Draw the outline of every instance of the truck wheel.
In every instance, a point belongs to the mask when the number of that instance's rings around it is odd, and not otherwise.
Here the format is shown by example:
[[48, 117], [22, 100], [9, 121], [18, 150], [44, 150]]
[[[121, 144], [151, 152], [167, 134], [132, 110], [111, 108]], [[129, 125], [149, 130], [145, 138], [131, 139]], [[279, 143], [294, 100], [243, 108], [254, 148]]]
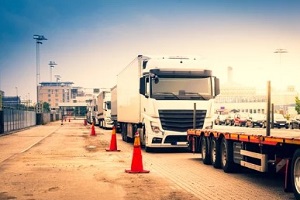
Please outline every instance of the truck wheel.
[[122, 136], [122, 140], [126, 142], [128, 142], [127, 135], [127, 128], [126, 124], [122, 124], [122, 133], [121, 131]]
[[249, 126], [250, 128], [254, 128], [254, 124], [251, 122], [250, 121]]
[[210, 141], [211, 141], [210, 144], [210, 148], [211, 162], [215, 169], [216, 168], [220, 168], [221, 166], [220, 151], [220, 147], [219, 143], [217, 139], [212, 137]]
[[229, 141], [224, 138], [222, 138], [222, 141], [220, 146], [221, 162], [221, 167], [223, 168], [224, 172], [229, 173], [234, 171], [235, 169], [235, 165], [233, 161], [233, 146], [232, 141]]
[[211, 164], [211, 161], [209, 153], [209, 147], [208, 138], [207, 138], [204, 136], [202, 136], [201, 141], [201, 152], [203, 163], [208, 165]]
[[293, 129], [293, 125], [291, 123], [290, 125], [290, 129]]
[[293, 156], [291, 170], [291, 181], [292, 187], [294, 194], [295, 198], [298, 200], [300, 200], [300, 149], [297, 149]]

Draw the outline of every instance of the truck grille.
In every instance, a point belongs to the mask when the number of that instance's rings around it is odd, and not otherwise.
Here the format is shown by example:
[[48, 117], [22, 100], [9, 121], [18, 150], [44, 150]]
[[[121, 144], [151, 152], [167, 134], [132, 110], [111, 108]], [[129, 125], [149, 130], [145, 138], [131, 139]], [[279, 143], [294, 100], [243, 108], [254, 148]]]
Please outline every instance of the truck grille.
[[[161, 121], [162, 127], [165, 130], [182, 132], [186, 132], [188, 129], [193, 128], [193, 110], [159, 110], [159, 116]], [[197, 110], [196, 113], [196, 128], [200, 129], [204, 127], [203, 126], [206, 114], [206, 110]]]

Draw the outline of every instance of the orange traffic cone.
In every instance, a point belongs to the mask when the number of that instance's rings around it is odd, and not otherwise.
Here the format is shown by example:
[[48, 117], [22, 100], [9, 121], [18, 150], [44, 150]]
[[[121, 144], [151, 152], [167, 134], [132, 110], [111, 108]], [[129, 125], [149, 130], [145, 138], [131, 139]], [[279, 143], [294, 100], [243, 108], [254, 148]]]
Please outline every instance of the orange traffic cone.
[[135, 133], [134, 146], [133, 155], [131, 167], [131, 170], [125, 170], [126, 173], [148, 173], [151, 171], [145, 170], [143, 168], [142, 158], [140, 142], [140, 137], [138, 132]]
[[91, 135], [92, 136], [96, 136], [95, 130], [94, 123], [92, 123], [91, 132], [90, 136]]
[[112, 134], [111, 138], [110, 147], [109, 149], [106, 149], [106, 151], [119, 151], [121, 150], [117, 150], [117, 146], [116, 133], [116, 129], [114, 125], [112, 129]]

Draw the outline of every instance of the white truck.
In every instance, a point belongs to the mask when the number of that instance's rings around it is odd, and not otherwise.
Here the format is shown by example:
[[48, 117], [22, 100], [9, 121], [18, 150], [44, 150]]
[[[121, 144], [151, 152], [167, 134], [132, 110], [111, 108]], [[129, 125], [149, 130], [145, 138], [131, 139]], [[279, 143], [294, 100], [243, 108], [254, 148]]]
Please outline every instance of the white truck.
[[187, 129], [195, 127], [206, 129], [213, 127], [214, 99], [219, 93], [219, 79], [212, 75], [212, 71], [206, 68], [202, 68], [203, 64], [197, 58], [181, 57], [152, 57], [139, 55], [117, 75], [117, 120], [121, 127], [121, 132], [123, 141], [129, 142], [133, 140], [135, 132], [139, 132], [142, 144], [147, 152], [153, 148], [188, 147], [187, 134]]
[[96, 105], [96, 99], [88, 99], [87, 102], [87, 111], [86, 118], [88, 123], [90, 124], [94, 123], [95, 126], [97, 122], [96, 121], [97, 106]]
[[115, 85], [115, 86], [111, 88], [111, 120], [112, 120], [117, 132], [120, 133], [121, 131], [120, 123], [117, 120], [117, 85]]
[[109, 129], [113, 127], [113, 122], [111, 118], [111, 94], [110, 89], [103, 89], [103, 90], [97, 97], [97, 117], [98, 123], [100, 128]]

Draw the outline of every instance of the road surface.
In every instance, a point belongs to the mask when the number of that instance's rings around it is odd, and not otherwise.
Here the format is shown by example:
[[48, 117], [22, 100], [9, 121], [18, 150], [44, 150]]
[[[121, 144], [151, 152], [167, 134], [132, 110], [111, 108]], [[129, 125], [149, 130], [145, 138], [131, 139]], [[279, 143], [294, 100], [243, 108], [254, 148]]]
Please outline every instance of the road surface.
[[195, 154], [184, 151], [161, 151], [149, 153], [142, 151], [142, 158], [143, 168], [151, 173], [139, 174], [124, 173], [126, 169], [131, 169], [133, 154], [133, 145], [121, 141], [121, 136], [117, 133], [117, 146], [120, 152], [106, 152], [111, 140], [111, 130], [105, 130], [95, 127], [96, 136], [91, 136], [91, 125], [84, 126], [83, 121], [73, 120], [62, 125], [58, 121], [46, 125], [34, 127], [8, 135], [0, 137], [0, 199], [22, 199], [26, 200], [53, 199], [75, 200], [80, 199], [90, 200], [97, 199], [113, 200], [120, 199], [129, 200], [133, 199], [152, 200], [175, 200], [218, 199], [222, 200], [233, 199], [273, 199], [294, 199], [293, 194], [283, 192], [283, 177], [266, 175], [248, 170], [233, 174], [227, 174], [222, 171], [203, 164], [199, 154]]

